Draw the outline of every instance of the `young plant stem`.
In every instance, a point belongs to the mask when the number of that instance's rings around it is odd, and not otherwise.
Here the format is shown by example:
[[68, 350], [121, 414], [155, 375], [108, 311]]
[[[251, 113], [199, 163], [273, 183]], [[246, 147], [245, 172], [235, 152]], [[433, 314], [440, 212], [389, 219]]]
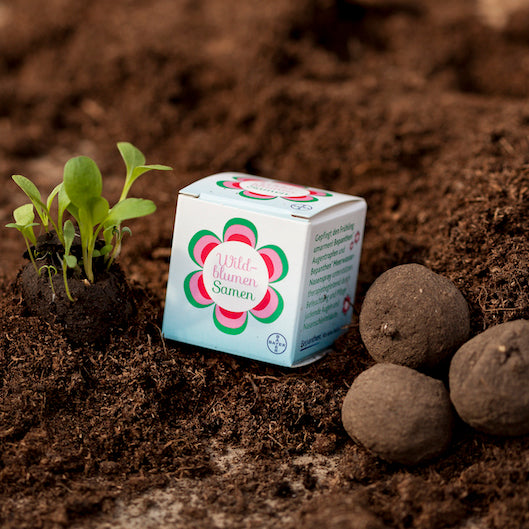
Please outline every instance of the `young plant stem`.
[[30, 246], [28, 238], [25, 236], [23, 236], [24, 240], [25, 241], [29, 256], [33, 266], [38, 276], [40, 277], [40, 269], [38, 268]]
[[63, 278], [66, 295], [71, 302], [74, 302], [75, 300], [72, 296], [70, 292], [67, 277], [67, 269], [66, 258], [61, 261], [63, 272]]
[[52, 292], [52, 301], [54, 301], [56, 297], [56, 293], [54, 288], [53, 281], [52, 270], [54, 271], [54, 275], [58, 273], [55, 267], [51, 265], [44, 265], [40, 268], [46, 268], [48, 273], [49, 281]]
[[115, 260], [119, 255], [121, 250], [121, 238], [119, 232], [116, 236], [116, 243], [112, 251], [109, 255], [109, 259], [108, 260], [106, 269], [109, 270], [111, 266]]
[[64, 247], [65, 243], [62, 225], [63, 225], [63, 215], [59, 213], [58, 217], [57, 224], [54, 223], [54, 228], [58, 237], [60, 241]]
[[93, 250], [87, 248], [83, 248], [83, 265], [85, 273], [89, 282], [94, 284], [94, 279], [92, 263], [92, 258]]
[[62, 230], [59, 230], [60, 223], [58, 226], [50, 217], [50, 222], [53, 228], [53, 229], [59, 238], [61, 244], [64, 244], [63, 238], [61, 238], [62, 232]]
[[94, 232], [88, 237], [88, 241], [85, 248], [83, 247], [83, 263], [86, 276], [90, 283], [94, 283], [93, 264], [93, 255], [97, 238], [103, 226], [101, 223]]
[[114, 252], [112, 252], [112, 253], [109, 260], [108, 260], [106, 268], [107, 271], [110, 270], [110, 269], [118, 254], [114, 255]]
[[120, 196], [119, 201], [120, 202], [126, 199], [127, 196], [131, 186], [132, 186], [132, 182], [128, 183], [129, 182], [126, 182], [122, 190], [122, 192]]

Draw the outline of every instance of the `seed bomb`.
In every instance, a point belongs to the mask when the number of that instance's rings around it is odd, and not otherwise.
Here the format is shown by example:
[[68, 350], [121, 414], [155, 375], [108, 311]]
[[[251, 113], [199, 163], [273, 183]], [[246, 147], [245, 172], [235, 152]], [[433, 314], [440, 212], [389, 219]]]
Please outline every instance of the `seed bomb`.
[[511, 436], [529, 434], [529, 320], [517, 320], [494, 326], [468, 341], [455, 354], [450, 366], [449, 376], [450, 396], [457, 412], [463, 420], [478, 430], [489, 434]]
[[432, 371], [448, 360], [458, 347], [468, 339], [470, 330], [469, 308], [463, 296], [451, 281], [418, 264], [406, 264], [391, 269], [382, 274], [373, 284], [367, 292], [361, 311], [359, 320], [361, 336], [369, 353], [376, 361], [394, 363], [425, 371]]
[[442, 382], [410, 368], [393, 364], [376, 364], [356, 377], [344, 400], [342, 408], [342, 419], [345, 430], [355, 440], [384, 460], [407, 465], [412, 465], [432, 458], [442, 453], [450, 443], [453, 421], [453, 412], [448, 393]]

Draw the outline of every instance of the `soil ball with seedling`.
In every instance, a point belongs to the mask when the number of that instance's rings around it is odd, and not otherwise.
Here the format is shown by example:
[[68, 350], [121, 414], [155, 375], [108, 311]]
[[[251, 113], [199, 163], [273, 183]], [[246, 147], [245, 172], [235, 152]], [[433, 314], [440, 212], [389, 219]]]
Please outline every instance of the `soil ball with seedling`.
[[449, 375], [450, 395], [457, 412], [462, 419], [473, 427], [487, 434], [513, 436], [529, 434], [529, 320], [516, 320], [494, 326], [471, 339], [457, 351], [451, 362]]
[[[19, 230], [27, 246], [26, 255], [31, 262], [20, 272], [18, 280], [22, 296], [29, 312], [49, 321], [53, 320], [63, 325], [67, 337], [74, 343], [92, 343], [106, 340], [114, 329], [127, 325], [134, 310], [129, 289], [124, 274], [116, 263], [124, 236], [131, 233], [130, 229], [122, 225], [124, 221], [149, 215], [157, 208], [151, 200], [128, 197], [129, 190], [138, 177], [151, 170], [171, 170], [165, 165], [145, 165], [145, 156], [130, 143], [122, 142], [117, 145], [126, 166], [126, 177], [120, 198], [112, 208], [102, 194], [102, 176], [96, 163], [85, 155], [72, 158], [65, 165], [63, 182], [57, 185], [45, 201], [36, 186], [24, 176], [14, 174], [13, 179], [31, 201], [17, 208], [13, 214], [15, 222], [6, 226]], [[42, 232], [38, 237], [35, 232], [36, 227]]]
[[380, 363], [373, 366], [360, 374], [353, 382], [344, 400], [342, 408], [342, 419], [345, 430], [357, 442], [381, 458], [389, 462], [412, 465], [429, 460], [441, 454], [450, 444], [453, 422], [453, 411], [448, 392], [441, 381], [404, 366]]
[[366, 295], [359, 318], [361, 336], [369, 353], [376, 361], [393, 363], [428, 372], [435, 370], [447, 362], [458, 347], [468, 339], [470, 330], [469, 310], [466, 300], [451, 281], [418, 264], [404, 264], [391, 269], [382, 274], [371, 286]]
[[[26, 265], [20, 273], [18, 281], [23, 299], [29, 312], [47, 321], [55, 320], [62, 325], [65, 335], [73, 344], [94, 343], [103, 342], [107, 340], [111, 332], [128, 326], [134, 316], [135, 312], [131, 289], [120, 266], [114, 262], [107, 271], [102, 260], [96, 260], [94, 272], [97, 280], [91, 284], [83, 275], [81, 271], [68, 270], [67, 284], [62, 279], [60, 258], [56, 257], [62, 250], [55, 232], [49, 232], [38, 238], [33, 251], [38, 256], [39, 276], [31, 264]], [[80, 243], [72, 249], [72, 255], [80, 255]]]

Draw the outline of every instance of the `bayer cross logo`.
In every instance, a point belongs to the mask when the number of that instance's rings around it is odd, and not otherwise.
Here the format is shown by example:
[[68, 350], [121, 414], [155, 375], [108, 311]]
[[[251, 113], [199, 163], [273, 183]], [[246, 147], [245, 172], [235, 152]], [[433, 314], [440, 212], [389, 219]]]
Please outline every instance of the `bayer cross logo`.
[[278, 333], [273, 333], [267, 337], [267, 345], [269, 350], [274, 354], [281, 354], [285, 351], [287, 347], [287, 343], [286, 339], [282, 334]]
[[305, 204], [292, 204], [290, 207], [293, 209], [302, 211], [305, 210], [311, 210], [313, 209], [311, 205]]

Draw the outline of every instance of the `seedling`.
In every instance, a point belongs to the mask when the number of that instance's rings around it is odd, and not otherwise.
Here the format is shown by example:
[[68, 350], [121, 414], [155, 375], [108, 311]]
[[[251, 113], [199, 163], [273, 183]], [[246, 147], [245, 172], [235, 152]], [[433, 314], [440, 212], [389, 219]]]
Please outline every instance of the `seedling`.
[[53, 283], [53, 276], [54, 276], [58, 273], [56, 267], [52, 265], [44, 265], [39, 268], [39, 272], [43, 270], [46, 270], [48, 274], [48, 277], [50, 285], [52, 292], [52, 301], [54, 301], [56, 297], [56, 294], [55, 289]]
[[71, 221], [67, 220], [64, 225], [63, 233], [64, 239], [64, 254], [61, 262], [63, 273], [63, 279], [67, 296], [70, 301], [74, 301], [69, 289], [67, 278], [67, 272], [68, 268], [75, 269], [77, 265], [77, 258], [73, 255], [70, 254], [71, 249], [75, 236], [75, 229]]
[[[166, 165], [145, 165], [145, 156], [130, 143], [121, 142], [116, 145], [126, 165], [126, 175], [119, 201], [112, 208], [102, 194], [102, 175], [96, 163], [90, 157], [80, 156], [68, 160], [64, 168], [63, 182], [57, 185], [45, 201], [37, 187], [28, 179], [21, 175], [14, 175], [13, 180], [29, 198], [31, 202], [14, 210], [15, 223], [6, 225], [19, 230], [24, 238], [30, 258], [38, 275], [43, 267], [39, 269], [35, 262], [38, 245], [33, 228], [39, 225], [46, 232], [55, 231], [62, 247], [55, 253], [55, 262], [61, 262], [66, 293], [69, 299], [73, 301], [67, 284], [68, 270], [82, 270], [86, 279], [91, 283], [95, 282], [94, 259], [102, 259], [108, 269], [120, 254], [123, 236], [131, 233], [130, 228], [120, 226], [124, 221], [149, 215], [157, 209], [151, 200], [127, 197], [133, 183], [143, 174], [151, 170], [172, 170]], [[74, 240], [78, 233], [80, 240], [80, 251], [74, 244]], [[77, 226], [69, 219], [63, 222], [65, 214], [70, 214]], [[34, 222], [36, 210], [40, 223]], [[57, 208], [53, 207], [57, 196]]]
[[7, 224], [6, 227], [16, 228], [22, 235], [26, 244], [26, 245], [30, 259], [38, 275], [40, 275], [40, 271], [36, 264], [32, 248], [30, 244], [36, 245], [36, 238], [32, 227], [38, 226], [38, 223], [33, 222], [35, 217], [32, 204], [26, 204], [15, 209], [13, 214], [15, 222]]

